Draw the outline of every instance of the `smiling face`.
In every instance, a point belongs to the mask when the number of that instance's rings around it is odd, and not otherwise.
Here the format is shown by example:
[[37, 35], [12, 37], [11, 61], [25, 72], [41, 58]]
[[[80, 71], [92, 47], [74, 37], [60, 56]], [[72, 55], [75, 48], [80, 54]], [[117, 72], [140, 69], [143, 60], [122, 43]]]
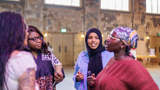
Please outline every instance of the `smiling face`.
[[42, 37], [36, 32], [30, 32], [30, 34], [28, 38], [28, 43], [29, 47], [36, 50], [40, 50], [42, 46]]
[[87, 41], [88, 45], [91, 49], [95, 49], [99, 46], [100, 42], [100, 40], [97, 34], [93, 32], [89, 34]]

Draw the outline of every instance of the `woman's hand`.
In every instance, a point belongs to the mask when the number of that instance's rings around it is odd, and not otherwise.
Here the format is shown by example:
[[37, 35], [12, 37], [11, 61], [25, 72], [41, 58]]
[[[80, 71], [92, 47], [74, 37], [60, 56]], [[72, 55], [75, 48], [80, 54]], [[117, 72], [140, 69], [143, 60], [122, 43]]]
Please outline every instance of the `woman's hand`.
[[78, 82], [84, 79], [84, 75], [82, 73], [78, 72], [76, 76], [76, 81], [78, 81]]
[[87, 82], [90, 87], [94, 87], [96, 82], [96, 79], [95, 74], [91, 74], [93, 75], [87, 77]]
[[59, 73], [55, 72], [54, 75], [54, 79], [56, 82], [57, 83], [61, 82], [64, 78], [62, 73]]

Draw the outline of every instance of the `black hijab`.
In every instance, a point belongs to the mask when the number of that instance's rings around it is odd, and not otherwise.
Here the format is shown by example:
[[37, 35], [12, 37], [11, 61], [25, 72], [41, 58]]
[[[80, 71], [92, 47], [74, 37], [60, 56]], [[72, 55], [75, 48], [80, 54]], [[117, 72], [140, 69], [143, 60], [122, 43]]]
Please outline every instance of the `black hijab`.
[[[94, 28], [90, 28], [92, 29], [89, 29], [86, 35], [85, 39], [86, 47], [88, 52], [89, 58], [88, 68], [88, 72], [87, 75], [91, 75], [89, 74], [94, 73], [96, 77], [97, 75], [103, 68], [102, 59], [101, 52], [105, 50], [104, 46], [102, 44], [102, 37], [101, 33], [98, 29]], [[98, 36], [100, 41], [99, 45], [96, 49], [92, 49], [88, 46], [88, 42], [86, 41], [88, 41], [88, 37], [91, 32], [92, 34], [92, 32], [96, 33]]]

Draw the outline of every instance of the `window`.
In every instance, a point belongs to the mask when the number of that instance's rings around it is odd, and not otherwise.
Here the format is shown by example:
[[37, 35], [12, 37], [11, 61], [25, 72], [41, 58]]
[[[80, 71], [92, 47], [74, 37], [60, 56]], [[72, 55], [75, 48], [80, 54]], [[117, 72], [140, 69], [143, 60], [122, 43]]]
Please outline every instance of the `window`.
[[101, 0], [101, 9], [105, 9], [114, 10], [127, 11], [129, 11], [129, 0]]
[[80, 5], [80, 0], [45, 0], [45, 4], [52, 4], [59, 5], [70, 6], [74, 6], [79, 7]]
[[160, 0], [146, 0], [146, 12], [149, 13], [160, 14]]
[[19, 0], [0, 0], [1, 1], [21, 1]]

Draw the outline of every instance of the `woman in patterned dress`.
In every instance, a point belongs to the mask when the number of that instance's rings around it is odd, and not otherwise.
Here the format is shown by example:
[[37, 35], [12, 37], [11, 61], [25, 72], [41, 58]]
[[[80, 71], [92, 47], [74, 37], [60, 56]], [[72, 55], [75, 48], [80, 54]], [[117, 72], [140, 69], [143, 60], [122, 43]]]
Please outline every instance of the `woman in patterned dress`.
[[63, 80], [64, 76], [64, 73], [62, 71], [62, 65], [59, 60], [55, 57], [55, 55], [48, 51], [47, 46], [43, 39], [43, 35], [41, 33], [37, 28], [33, 26], [29, 26], [29, 30], [28, 33], [29, 31], [28, 42], [28, 46], [31, 52], [34, 57], [34, 59], [37, 65], [36, 78], [37, 82], [39, 86], [40, 90], [53, 90], [53, 89], [55, 90], [55, 85]]

